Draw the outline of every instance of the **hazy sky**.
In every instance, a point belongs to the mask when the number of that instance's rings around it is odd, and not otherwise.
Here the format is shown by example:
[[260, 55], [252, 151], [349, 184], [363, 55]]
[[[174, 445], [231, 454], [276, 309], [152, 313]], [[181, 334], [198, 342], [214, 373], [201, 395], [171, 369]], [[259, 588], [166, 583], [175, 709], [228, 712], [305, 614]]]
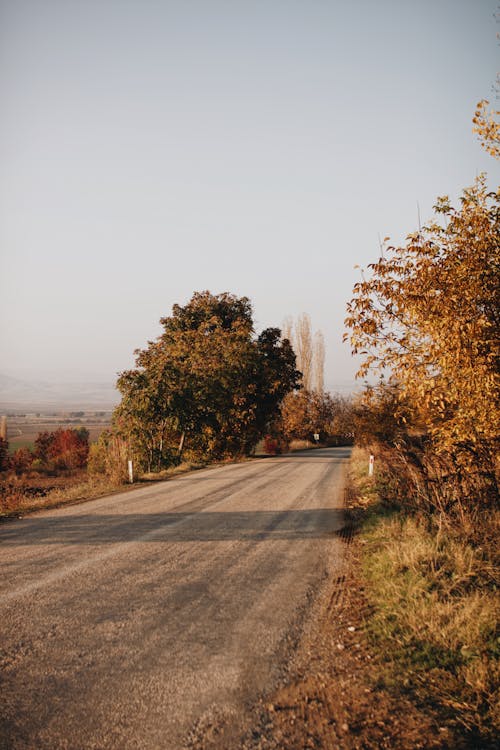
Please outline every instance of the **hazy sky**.
[[351, 380], [355, 369], [348, 347], [341, 344], [345, 306], [359, 272], [352, 267], [378, 258], [378, 234], [399, 240], [417, 227], [417, 201], [425, 222], [438, 195], [456, 196], [484, 169], [493, 188], [500, 180], [499, 166], [482, 151], [470, 128], [477, 100], [490, 97], [499, 63], [497, 0], [0, 0], [0, 373], [36, 377], [58, 372], [64, 377], [114, 380], [116, 372], [133, 365], [133, 350], [160, 334], [159, 318], [170, 313], [173, 302], [185, 303], [195, 290], [227, 291], [252, 298], [258, 328], [280, 324], [285, 316], [309, 312], [314, 327], [324, 331], [327, 349], [326, 385], [332, 388]]

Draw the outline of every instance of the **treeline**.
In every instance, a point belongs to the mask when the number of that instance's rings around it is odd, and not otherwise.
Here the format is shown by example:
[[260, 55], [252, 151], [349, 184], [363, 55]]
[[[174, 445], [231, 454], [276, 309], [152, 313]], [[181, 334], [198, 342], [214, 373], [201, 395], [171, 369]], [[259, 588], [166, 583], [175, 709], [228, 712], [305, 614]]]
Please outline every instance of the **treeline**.
[[[375, 455], [375, 476], [366, 478], [366, 454], [363, 458], [363, 478], [355, 481], [364, 511], [362, 566], [368, 609], [366, 628], [380, 664], [378, 687], [411, 699], [443, 729], [446, 747], [498, 747], [500, 724], [498, 709], [500, 674], [498, 655], [498, 529], [500, 517], [498, 502], [499, 457], [500, 313], [500, 189], [490, 191], [481, 175], [454, 207], [447, 197], [438, 199], [433, 220], [410, 236], [402, 247], [386, 246], [378, 262], [371, 264], [355, 287], [346, 322], [353, 351], [362, 357], [359, 376], [379, 374], [378, 384], [367, 387], [353, 414], [357, 441]], [[489, 115], [483, 102], [476, 111], [475, 126], [490, 154], [500, 157], [500, 123]]]
[[39, 433], [35, 440], [33, 450], [27, 447], [18, 448], [13, 454], [9, 456], [8, 443], [6, 439], [0, 438], [0, 472], [13, 471], [17, 476], [30, 471], [57, 472], [86, 468], [89, 452], [89, 432], [85, 427], [75, 428], [60, 428], [54, 431], [46, 431]]
[[137, 472], [158, 472], [180, 463], [184, 457], [191, 461], [213, 461], [239, 457], [252, 453], [261, 439], [266, 438], [266, 447], [273, 452], [285, 451], [292, 439], [312, 440], [315, 433], [324, 437], [345, 428], [339, 424], [348, 406], [342, 399], [302, 388], [303, 374], [297, 369], [295, 349], [279, 328], [268, 328], [256, 336], [250, 300], [227, 293], [216, 295], [206, 292], [196, 292], [186, 306], [174, 305], [171, 316], [162, 318], [163, 333], [145, 349], [136, 352], [136, 368], [121, 373], [117, 384], [122, 396], [121, 403], [114, 412], [111, 430], [104, 432], [96, 445], [90, 447], [89, 468], [92, 473], [123, 477], [128, 459], [132, 460]]
[[466, 514], [475, 515], [493, 507], [498, 500], [500, 304], [500, 191], [487, 191], [485, 177], [481, 176], [462, 194], [460, 206], [455, 209], [446, 197], [438, 200], [434, 221], [410, 236], [403, 247], [387, 247], [379, 261], [370, 265], [368, 273], [355, 287], [347, 318], [353, 352], [363, 357], [359, 376], [377, 372], [383, 375], [378, 385], [368, 388], [358, 418], [359, 437], [365, 441], [376, 441], [379, 451], [390, 451], [395, 471], [392, 479], [395, 495], [427, 514], [437, 514], [446, 519], [464, 519]]
[[279, 418], [274, 423], [275, 436], [277, 445], [283, 444], [285, 449], [296, 441], [314, 442], [314, 435], [320, 442], [330, 445], [353, 443], [353, 413], [351, 397], [343, 397], [338, 394], [332, 394], [324, 390], [325, 343], [322, 332], [318, 330], [313, 334], [309, 315], [303, 313], [294, 321], [290, 315], [284, 321], [282, 329], [282, 337], [289, 340], [296, 355], [298, 368], [301, 373], [301, 389], [286, 395], [281, 405]]
[[52, 433], [39, 433], [33, 451], [22, 447], [9, 457], [6, 444], [0, 444], [0, 469], [21, 474], [78, 470], [88, 467], [89, 476], [117, 483], [128, 481], [128, 462], [132, 460], [135, 476], [164, 471], [183, 462], [202, 463], [242, 457], [254, 452], [260, 443], [267, 453], [282, 453], [298, 440], [301, 447], [317, 444], [336, 444], [353, 441], [351, 400], [324, 392], [324, 342], [321, 332], [312, 335], [309, 316], [302, 314], [295, 323], [288, 318], [283, 328], [268, 328], [256, 335], [250, 299], [225, 293], [214, 295], [206, 291], [195, 293], [186, 306], [174, 305], [171, 315], [160, 320], [164, 332], [144, 349], [136, 351], [136, 367], [120, 373], [117, 384], [122, 399], [112, 416], [111, 428], [102, 432], [97, 442], [89, 446], [86, 429], [60, 429]]
[[[424, 513], [455, 521], [483, 513], [498, 502], [500, 346], [500, 189], [489, 191], [484, 174], [463, 192], [458, 207], [453, 206], [447, 196], [438, 199], [433, 220], [408, 237], [403, 247], [386, 246], [378, 262], [371, 264], [355, 288], [346, 319], [352, 351], [363, 358], [358, 375], [380, 374], [379, 384], [366, 390], [364, 402], [358, 412], [359, 439], [376, 443], [380, 451], [390, 451], [395, 470], [392, 480], [396, 496]], [[494, 115], [487, 112], [487, 102], [479, 103], [474, 120], [475, 129], [488, 152], [500, 158], [500, 126]]]

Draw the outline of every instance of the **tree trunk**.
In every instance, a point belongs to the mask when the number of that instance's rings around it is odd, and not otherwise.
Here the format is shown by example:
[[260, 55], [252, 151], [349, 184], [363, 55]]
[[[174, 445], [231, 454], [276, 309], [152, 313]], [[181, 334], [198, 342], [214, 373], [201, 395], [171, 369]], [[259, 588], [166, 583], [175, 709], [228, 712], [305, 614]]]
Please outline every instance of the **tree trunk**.
[[181, 435], [181, 436], [178, 449], [178, 454], [179, 462], [181, 459], [185, 441], [185, 431], [183, 431]]

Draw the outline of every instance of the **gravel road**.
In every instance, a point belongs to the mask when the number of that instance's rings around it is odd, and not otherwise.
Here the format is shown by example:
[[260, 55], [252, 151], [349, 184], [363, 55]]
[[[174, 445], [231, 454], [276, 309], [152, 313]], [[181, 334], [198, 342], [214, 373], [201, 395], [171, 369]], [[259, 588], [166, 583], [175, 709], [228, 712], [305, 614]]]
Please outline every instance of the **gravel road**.
[[0, 748], [5, 749], [68, 750], [143, 749], [180, 750], [221, 721], [243, 731], [250, 705], [277, 685], [297, 634], [305, 620], [314, 594], [339, 562], [343, 551], [336, 531], [341, 528], [343, 475], [350, 448], [330, 448], [192, 472], [170, 481], [52, 511], [46, 511], [0, 526]]

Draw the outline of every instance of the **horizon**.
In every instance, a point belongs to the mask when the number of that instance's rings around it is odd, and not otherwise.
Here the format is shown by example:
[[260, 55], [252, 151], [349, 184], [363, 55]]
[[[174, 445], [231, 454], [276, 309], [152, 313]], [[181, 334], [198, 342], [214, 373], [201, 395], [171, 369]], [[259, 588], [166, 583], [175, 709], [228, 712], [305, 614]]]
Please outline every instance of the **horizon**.
[[[25, 411], [45, 413], [49, 411], [62, 411], [82, 409], [86, 411], [92, 411], [101, 409], [112, 410], [120, 402], [120, 395], [113, 382], [105, 379], [69, 379], [59, 376], [40, 378], [35, 380], [29, 377], [19, 378], [0, 371], [0, 413]], [[337, 384], [337, 388], [329, 388], [327, 383], [324, 391], [343, 396], [353, 395], [361, 389], [361, 384], [347, 381]]]

